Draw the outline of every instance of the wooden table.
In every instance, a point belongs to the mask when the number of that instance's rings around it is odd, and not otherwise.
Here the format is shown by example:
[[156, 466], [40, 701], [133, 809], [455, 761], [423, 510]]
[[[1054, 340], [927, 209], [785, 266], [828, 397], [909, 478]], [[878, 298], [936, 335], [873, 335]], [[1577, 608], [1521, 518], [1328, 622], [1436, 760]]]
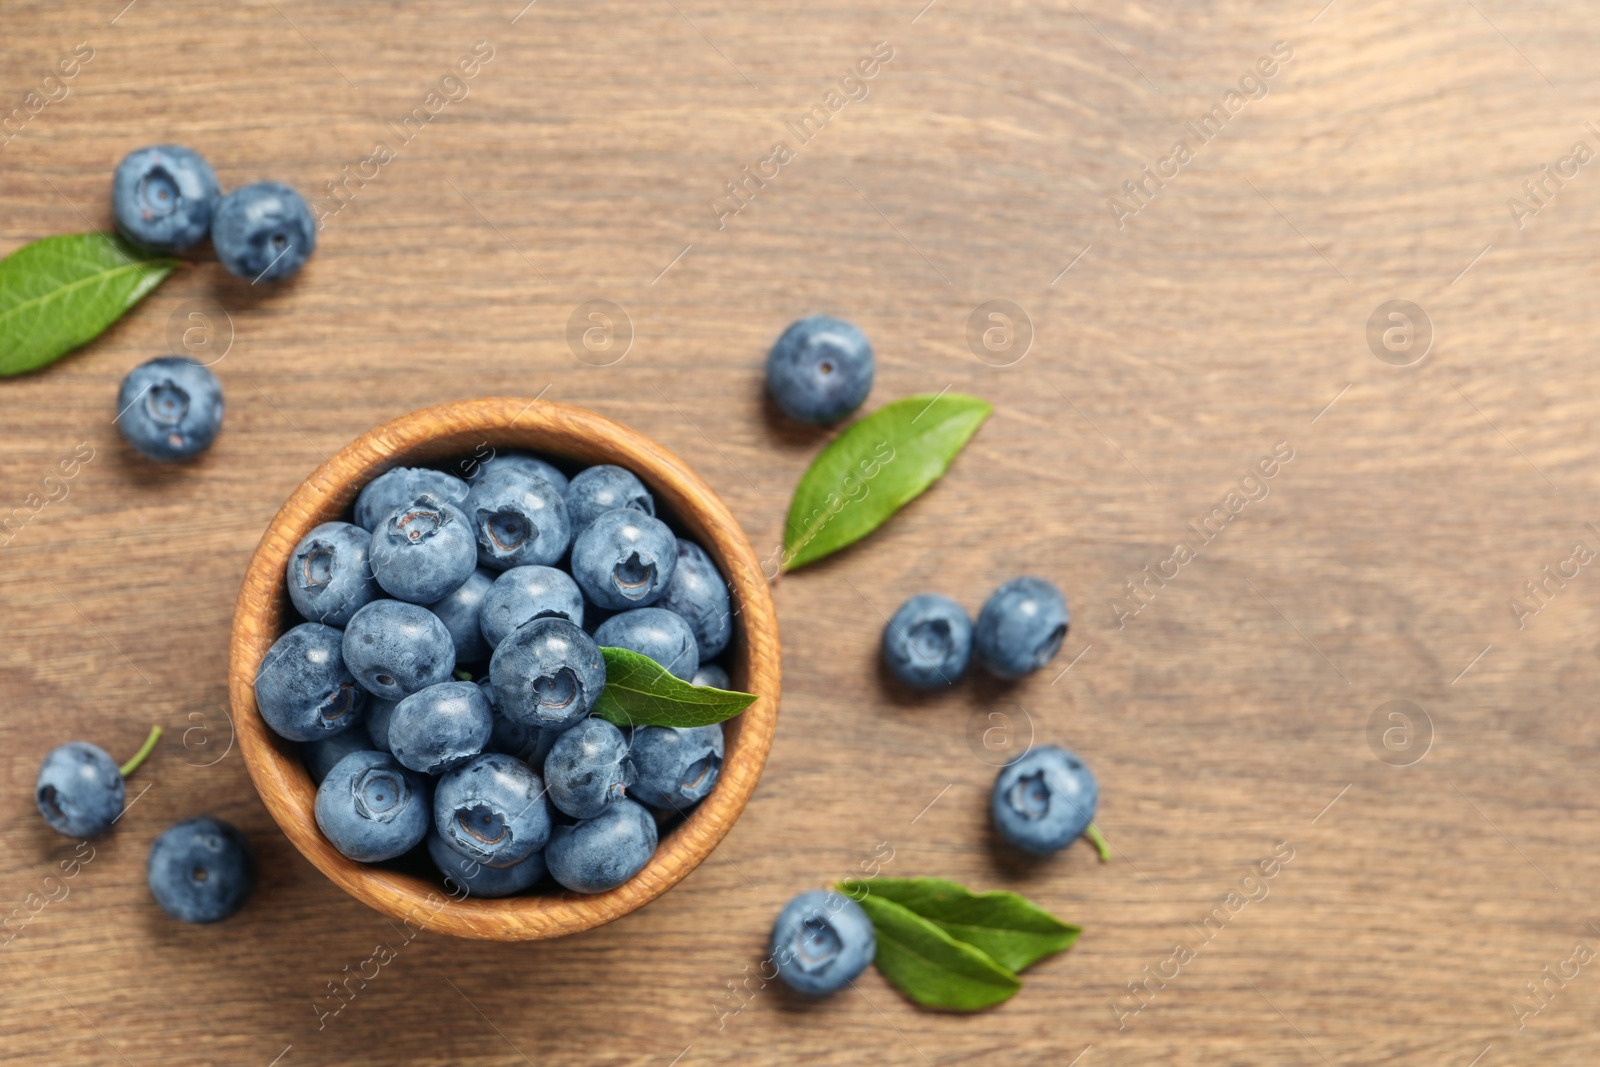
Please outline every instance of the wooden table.
[[[1586, 8], [1471, 2], [1150, 5], [921, 3], [723, 6], [711, 3], [243, 4], [6, 2], [0, 16], [4, 109], [53, 93], [0, 147], [0, 253], [48, 235], [108, 226], [110, 170], [135, 145], [175, 140], [205, 152], [228, 188], [266, 176], [292, 182], [325, 216], [316, 256], [292, 285], [252, 290], [207, 261], [176, 275], [109, 334], [44, 373], [0, 383], [0, 514], [28, 513], [0, 554], [4, 720], [0, 912], [32, 916], [0, 954], [0, 1059], [13, 1063], [850, 1064], [1063, 1063], [1440, 1064], [1593, 1063], [1600, 1051], [1595, 919], [1600, 590], [1594, 266], [1600, 231], [1600, 87]], [[636, 425], [703, 471], [764, 551], [777, 541], [791, 488], [824, 437], [783, 424], [761, 400], [763, 353], [785, 323], [820, 310], [859, 322], [879, 354], [872, 403], [950, 388], [987, 397], [997, 410], [946, 479], [866, 544], [778, 583], [787, 682], [777, 741], [756, 797], [716, 856], [657, 904], [586, 937], [529, 945], [413, 940], [337, 891], [287, 844], [253, 794], [222, 715], [229, 616], [248, 555], [276, 506], [327, 455], [375, 423], [444, 398], [544, 394]], [[852, 992], [812, 1004], [752, 979], [774, 913], [793, 894], [892, 855], [881, 870], [1019, 890], [1087, 929], [1076, 949], [1036, 967], [1012, 1002], [976, 1018], [919, 1012], [870, 971]], [[875, 663], [883, 615], [912, 593], [939, 588], [975, 610], [994, 585], [1024, 571], [1057, 580], [1076, 609], [1067, 645], [1051, 668], [1011, 688], [976, 678], [929, 700], [891, 690]], [[988, 827], [994, 714], [1034, 741], [1066, 743], [1096, 768], [1114, 861], [1102, 867], [1086, 845], [1030, 867], [1000, 853]], [[131, 456], [111, 424], [118, 380], [182, 339], [208, 313], [229, 409], [222, 438], [199, 464], [160, 470]], [[68, 881], [50, 878], [74, 848], [38, 820], [28, 793], [41, 754], [71, 737], [129, 752], [153, 722], [169, 729], [127, 816]], [[222, 927], [184, 928], [159, 913], [142, 883], [148, 842], [171, 821], [207, 812], [236, 822], [253, 840], [265, 873], [251, 905]], [[328, 984], [359, 970], [382, 942], [396, 957], [318, 1029]], [[574, 312], [592, 300], [623, 309], [612, 348], [584, 349]], [[46, 474], [77, 449], [93, 450], [62, 499], [31, 509]], [[1277, 852], [1275, 878], [1245, 880]]]

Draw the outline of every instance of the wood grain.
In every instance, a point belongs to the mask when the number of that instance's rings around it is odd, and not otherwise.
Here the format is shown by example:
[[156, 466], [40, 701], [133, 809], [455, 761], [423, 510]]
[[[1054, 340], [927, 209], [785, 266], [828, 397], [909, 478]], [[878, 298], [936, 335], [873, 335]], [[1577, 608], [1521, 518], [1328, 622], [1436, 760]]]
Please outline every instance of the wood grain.
[[[1507, 204], [1600, 127], [1593, 14], [1574, 2], [1315, 0], [1305, 3], [841, 3], [369, 3], [7, 2], [0, 6], [0, 101], [9, 112], [83, 41], [95, 56], [0, 149], [0, 253], [46, 235], [107, 226], [111, 168], [133, 146], [173, 140], [204, 151], [228, 188], [271, 176], [332, 207], [312, 262], [291, 285], [251, 290], [202, 257], [95, 344], [41, 374], [0, 384], [0, 516], [26, 515], [0, 536], [5, 742], [0, 768], [0, 917], [59, 891], [0, 952], [0, 1059], [19, 1063], [588, 1065], [1046, 1063], [1297, 1064], [1592, 1064], [1599, 1056], [1600, 971], [1554, 981], [1519, 1027], [1515, 999], [1597, 938], [1600, 571], [1548, 580], [1600, 523], [1600, 370], [1594, 357], [1600, 178], [1585, 164], [1518, 219]], [[761, 401], [761, 359], [787, 322], [820, 311], [860, 323], [879, 356], [871, 405], [951, 387], [996, 407], [947, 477], [872, 538], [773, 587], [785, 656], [782, 719], [756, 794], [708, 861], [648, 907], [578, 937], [514, 945], [405, 933], [331, 883], [283, 834], [258, 799], [226, 725], [228, 630], [251, 552], [282, 503], [324, 460], [376, 425], [453, 398], [539, 395], [616, 418], [676, 453], [712, 486], [764, 558], [778, 546], [791, 488], [828, 435], [789, 427]], [[770, 921], [790, 895], [872, 866], [1020, 891], [1086, 930], [1072, 951], [1033, 967], [1014, 1000], [977, 1018], [918, 1012], [871, 971], [848, 994], [810, 1005], [757, 978]], [[1007, 688], [976, 677], [929, 699], [893, 689], [875, 663], [884, 613], [934, 588], [976, 610], [995, 585], [1030, 571], [1066, 590], [1075, 616], [1058, 668]], [[134, 364], [172, 349], [204, 308], [233, 334], [218, 372], [230, 405], [217, 446], [196, 466], [159, 470], [128, 455], [111, 424], [117, 382]], [[1023, 866], [990, 839], [985, 806], [1004, 726], [1081, 753], [1098, 774], [1111, 865], [1084, 848]], [[257, 847], [265, 879], [248, 908], [218, 928], [179, 928], [153, 909], [141, 879], [148, 842], [170, 822], [208, 812], [237, 823]], [[30, 812], [39, 756], [70, 737], [129, 753], [155, 721], [170, 735], [135, 782], [135, 804], [70, 883], [58, 878], [73, 849]], [[1280, 441], [1295, 456], [1123, 626], [1114, 610]], [[1130, 1018], [1115, 1011], [1282, 841], [1295, 857]], [[1432, 350], [1411, 367], [1380, 362], [1366, 340], [1373, 311], [1391, 299], [1417, 303], [1433, 323]], [[1123, 227], [1107, 206], [1218, 105], [1230, 117]], [[997, 299], [1024, 309], [1033, 343], [980, 360], [968, 343], [974, 309]], [[1380, 762], [1387, 703], [1400, 698], [1428, 714], [1432, 746], [1410, 767]], [[809, 141], [789, 131], [882, 41], [895, 54]], [[495, 55], [410, 139], [394, 130], [483, 39]], [[712, 204], [783, 141], [794, 156], [719, 224]], [[1295, 53], [1236, 114], [1225, 101], [1281, 40]], [[615, 348], [582, 346], [589, 301], [624, 309]], [[42, 481], [82, 444], [93, 456], [59, 492]], [[380, 140], [393, 160], [360, 178]]]

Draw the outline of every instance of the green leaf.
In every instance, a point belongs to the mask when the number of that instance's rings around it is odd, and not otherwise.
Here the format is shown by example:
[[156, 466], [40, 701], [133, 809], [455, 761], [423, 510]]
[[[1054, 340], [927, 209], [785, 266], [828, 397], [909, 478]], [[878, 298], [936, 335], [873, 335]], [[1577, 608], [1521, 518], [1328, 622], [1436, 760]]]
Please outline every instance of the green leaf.
[[54, 236], [21, 247], [0, 261], [0, 376], [11, 376], [38, 369], [98, 336], [165, 279], [177, 265], [176, 259], [148, 256], [126, 242], [97, 233]]
[[918, 1003], [928, 1007], [967, 1012], [978, 1011], [1009, 999], [1022, 986], [1019, 978], [981, 950], [952, 937], [941, 928], [899, 904], [871, 893], [858, 901], [872, 921], [877, 943], [875, 964], [885, 978]]
[[821, 452], [797, 485], [787, 518], [783, 570], [791, 570], [824, 557], [866, 536], [938, 479], [993, 409], [988, 403], [974, 397], [948, 393], [935, 396], [919, 395], [891, 403], [848, 427]]
[[655, 661], [632, 650], [602, 646], [606, 667], [606, 685], [595, 705], [593, 713], [619, 726], [648, 725], [689, 728], [719, 723], [741, 712], [757, 698], [753, 695], [693, 685], [673, 676]]
[[875, 878], [869, 881], [852, 879], [839, 884], [837, 889], [856, 900], [871, 896], [898, 904], [939, 927], [953, 938], [976, 947], [1007, 969], [1019, 972], [1038, 960], [1069, 948], [1081, 934], [1081, 927], [1063, 922], [1016, 893], [1005, 890], [976, 894], [956, 883], [938, 878]]

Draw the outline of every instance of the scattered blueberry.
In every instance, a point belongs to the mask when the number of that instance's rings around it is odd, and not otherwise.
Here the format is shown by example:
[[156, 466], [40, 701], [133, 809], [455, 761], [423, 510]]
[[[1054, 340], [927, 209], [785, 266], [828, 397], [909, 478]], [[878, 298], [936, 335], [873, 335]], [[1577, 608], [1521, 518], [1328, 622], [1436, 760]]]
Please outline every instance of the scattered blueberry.
[[898, 678], [907, 684], [919, 688], [934, 688], [951, 684], [965, 673], [972, 651], [972, 625], [964, 609], [948, 596], [930, 593], [913, 596], [903, 604], [885, 626], [882, 637], [883, 657]]
[[511, 469], [542, 478], [560, 493], [564, 493], [569, 484], [568, 477], [552, 464], [535, 456], [519, 452], [497, 453], [475, 465], [468, 478], [474, 485], [489, 474], [500, 470]]
[[876, 954], [876, 940], [871, 921], [859, 904], [834, 890], [817, 889], [798, 894], [781, 911], [773, 927], [770, 956], [784, 982], [800, 993], [818, 996], [838, 991], [859, 976]]
[[466, 889], [468, 895], [485, 898], [502, 897], [518, 893], [534, 885], [543, 878], [546, 868], [542, 853], [537, 852], [512, 866], [501, 868], [488, 866], [458, 853], [434, 832], [427, 837], [427, 846], [430, 857], [438, 869], [448, 880]]
[[461, 509], [426, 492], [389, 513], [372, 531], [371, 558], [377, 584], [395, 598], [419, 604], [432, 604], [459, 588], [475, 570], [478, 554], [469, 522]]
[[216, 209], [212, 223], [212, 242], [219, 260], [229, 272], [249, 282], [274, 281], [291, 276], [301, 269], [314, 249], [316, 241], [315, 220], [304, 199], [291, 187], [275, 181], [261, 181], [242, 187], [222, 198]]
[[860, 328], [844, 321], [821, 314], [801, 319], [790, 325], [773, 345], [766, 364], [767, 387], [773, 399], [792, 419], [820, 425], [833, 422], [851, 413], [866, 399], [874, 379], [874, 353]]
[[658, 607], [648, 607], [624, 611], [608, 619], [597, 628], [594, 635], [595, 642], [602, 647], [624, 648], [649, 657], [676, 677], [686, 681], [691, 680], [698, 667], [698, 655], [695, 636], [688, 623], [678, 613]]
[[182, 821], [162, 832], [152, 843], [147, 862], [147, 884], [156, 902], [171, 916], [187, 923], [209, 923], [226, 919], [239, 911], [256, 884], [256, 866], [247, 841], [234, 827], [217, 819], [202, 817]]
[[1043, 855], [1063, 849], [1087, 831], [1097, 808], [1098, 788], [1092, 772], [1077, 756], [1057, 746], [1048, 745], [1034, 748], [1000, 770], [991, 796], [991, 814], [996, 828], [1007, 841], [1026, 852]]
[[442, 620], [422, 606], [394, 600], [376, 600], [356, 612], [343, 633], [342, 651], [345, 665], [366, 690], [376, 696], [395, 701], [450, 678], [455, 666], [453, 641]]
[[1070, 624], [1066, 600], [1058, 588], [1046, 580], [1030, 576], [1009, 580], [994, 591], [982, 607], [974, 631], [975, 650], [980, 661], [990, 672], [1003, 679], [1017, 679], [1042, 667], [1059, 651]]
[[596, 641], [571, 622], [561, 618], [541, 618], [523, 625], [502, 641], [491, 659], [490, 672], [495, 694], [495, 704], [502, 715], [529, 726], [562, 727], [578, 721], [589, 713], [605, 684], [605, 663]]
[[580, 532], [603, 512], [619, 509], [631, 509], [653, 517], [655, 513], [654, 499], [641, 481], [630, 471], [616, 465], [597, 465], [583, 470], [573, 477], [564, 494], [573, 534]]
[[428, 780], [399, 764], [392, 755], [375, 751], [360, 751], [345, 756], [330, 771], [318, 788], [314, 808], [316, 821], [323, 834], [345, 857], [362, 862], [375, 862], [400, 856], [420, 843], [428, 831]]
[[571, 567], [573, 576], [589, 600], [604, 608], [615, 610], [646, 606], [658, 599], [672, 578], [677, 562], [677, 539], [664, 522], [631, 509], [619, 509], [601, 514], [580, 533], [572, 548]]
[[337, 627], [345, 626], [357, 610], [380, 595], [369, 564], [370, 533], [358, 526], [343, 522], [327, 522], [314, 527], [297, 545], [287, 567], [287, 584], [290, 598], [297, 611], [307, 620]]
[[591, 717], [559, 734], [550, 750], [544, 764], [545, 780], [552, 804], [567, 815], [580, 819], [594, 818], [610, 804], [622, 799], [634, 777], [634, 767], [629, 758], [629, 741], [618, 727], [605, 720]]
[[399, 700], [392, 700], [369, 695], [365, 715], [365, 725], [374, 749], [385, 752], [392, 752], [388, 739], [389, 725], [394, 709], [398, 706]]
[[253, 687], [261, 716], [278, 735], [297, 741], [309, 741], [341, 732], [360, 720], [366, 696], [344, 659], [343, 646], [349, 637], [335, 628], [321, 623], [304, 622], [290, 629], [273, 644], [263, 659]]
[[220, 384], [210, 369], [180, 357], [168, 356], [151, 360], [131, 370], [119, 387], [117, 425], [128, 443], [147, 458], [164, 462], [191, 459], [211, 446], [221, 428], [225, 405]]
[[86, 838], [105, 832], [123, 809], [125, 798], [125, 783], [118, 764], [102, 749], [88, 742], [72, 741], [53, 749], [41, 763], [36, 785], [36, 799], [39, 810], [51, 827], [63, 835]]
[[469, 520], [476, 539], [478, 560], [484, 566], [500, 570], [523, 565], [549, 565], [559, 560], [567, 552], [571, 539], [567, 509], [560, 492], [544, 479], [512, 468], [503, 468], [484, 475], [475, 481], [463, 509]]
[[729, 643], [732, 633], [732, 617], [728, 587], [721, 574], [704, 549], [694, 542], [679, 538], [677, 542], [677, 562], [671, 577], [655, 606], [673, 611], [689, 623], [697, 643], [699, 660], [709, 660], [722, 653]]
[[452, 638], [457, 664], [475, 663], [489, 659], [491, 647], [485, 638], [481, 625], [480, 613], [488, 593], [494, 584], [495, 574], [480, 568], [475, 570], [459, 587], [442, 599], [426, 606], [444, 623]]
[[635, 728], [632, 737], [632, 758], [636, 774], [629, 791], [637, 800], [654, 808], [680, 810], [708, 796], [717, 781], [724, 754], [724, 735], [720, 724], [685, 729], [653, 726]]
[[728, 673], [723, 667], [712, 664], [702, 664], [691, 679], [691, 684], [725, 690], [731, 690], [732, 684]]
[[397, 509], [426, 494], [460, 507], [464, 504], [470, 489], [466, 482], [447, 473], [429, 468], [398, 468], [391, 469], [368, 483], [358, 495], [354, 510], [356, 524], [370, 531]]
[[[304, 742], [301, 747], [302, 759], [314, 784], [320, 784], [335, 765], [345, 756], [353, 752], [374, 750], [374, 745], [369, 735], [368, 724], [362, 722], [338, 734], [312, 741]], [[372, 716], [372, 705], [379, 702], [374, 698], [368, 698], [368, 719]]]
[[207, 161], [191, 149], [177, 145], [152, 145], [127, 154], [115, 170], [112, 191], [113, 211], [118, 229], [132, 240], [152, 250], [162, 252], [183, 252], [202, 242], [208, 234], [222, 192], [214, 171]]
[[657, 829], [653, 818], [646, 808], [624, 797], [607, 806], [599, 816], [570, 825], [557, 826], [551, 834], [544, 856], [551, 876], [566, 889], [581, 893], [599, 893], [619, 886], [633, 877], [648, 863], [657, 846]]
[[494, 717], [489, 702], [475, 683], [460, 681], [450, 681], [431, 686], [405, 698], [395, 707], [389, 725], [387, 740], [396, 759], [410, 769], [432, 775], [437, 775], [478, 755], [490, 740]]
[[480, 613], [480, 627], [489, 647], [494, 649], [515, 629], [537, 618], [554, 617], [564, 618], [582, 628], [584, 620], [584, 601], [576, 582], [565, 572], [549, 566], [523, 566], [509, 569], [500, 574], [485, 597]]
[[446, 773], [439, 781], [434, 795], [433, 824], [447, 845], [464, 856], [492, 866], [507, 867], [528, 858], [546, 845], [551, 832], [551, 819], [541, 778], [526, 763], [501, 753], [486, 753]]

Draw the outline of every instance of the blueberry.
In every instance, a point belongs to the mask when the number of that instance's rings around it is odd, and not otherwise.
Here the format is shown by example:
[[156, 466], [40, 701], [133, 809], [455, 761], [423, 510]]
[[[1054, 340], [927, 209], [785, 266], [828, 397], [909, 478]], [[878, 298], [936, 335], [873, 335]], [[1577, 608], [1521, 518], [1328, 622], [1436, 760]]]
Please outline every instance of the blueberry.
[[463, 510], [469, 518], [476, 539], [478, 560], [484, 566], [500, 570], [523, 565], [550, 565], [564, 556], [572, 540], [567, 509], [560, 492], [543, 479], [515, 469], [505, 468], [485, 474], [474, 483]]
[[616, 465], [597, 465], [578, 472], [567, 487], [564, 496], [573, 532], [580, 532], [603, 512], [619, 509], [631, 509], [653, 517], [655, 513], [654, 500], [647, 488], [632, 472]]
[[187, 923], [210, 923], [229, 918], [241, 908], [256, 884], [256, 865], [247, 841], [234, 827], [217, 819], [202, 817], [185, 820], [165, 830], [152, 843], [147, 862], [147, 882], [153, 898], [171, 916]]
[[874, 354], [862, 330], [850, 323], [824, 315], [815, 315], [797, 321], [789, 326], [771, 348], [766, 365], [767, 387], [773, 399], [790, 417], [803, 422], [819, 424], [831, 423], [851, 413], [866, 399], [874, 380]]
[[304, 199], [291, 187], [275, 181], [261, 181], [240, 188], [222, 198], [215, 212], [212, 225], [212, 242], [219, 260], [229, 272], [249, 282], [274, 281], [291, 276], [301, 269], [315, 248], [316, 238], [315, 220]]
[[636, 774], [630, 793], [640, 802], [659, 809], [680, 810], [706, 797], [716, 784], [724, 754], [724, 737], [720, 724], [685, 729], [653, 726], [635, 728], [632, 739], [632, 757]]
[[871, 921], [859, 904], [834, 890], [817, 889], [800, 893], [785, 905], [774, 924], [771, 941], [771, 959], [785, 983], [800, 993], [817, 996], [834, 992], [852, 982], [876, 956], [876, 940]]
[[624, 797], [607, 806], [599, 816], [570, 825], [556, 826], [544, 855], [551, 876], [566, 889], [581, 893], [598, 893], [620, 886], [642, 870], [654, 853], [657, 843], [657, 831], [653, 816], [642, 806]]
[[619, 509], [601, 514], [580, 533], [573, 545], [571, 563], [572, 574], [588, 599], [604, 608], [615, 610], [646, 606], [658, 599], [672, 578], [677, 562], [677, 540], [664, 522], [631, 509]]
[[716, 565], [697, 543], [680, 538], [677, 542], [677, 562], [671, 578], [655, 606], [668, 609], [683, 617], [693, 630], [700, 660], [710, 660], [725, 650], [732, 636], [732, 617], [728, 587]]
[[364, 718], [366, 729], [372, 743], [371, 747], [379, 751], [388, 752], [392, 751], [388, 738], [389, 726], [394, 709], [398, 706], [399, 700], [391, 700], [369, 695]]
[[475, 466], [468, 478], [474, 485], [488, 474], [507, 469], [516, 470], [545, 480], [560, 493], [564, 493], [569, 483], [567, 476], [549, 462], [526, 453], [510, 452], [495, 454]]
[[118, 764], [102, 749], [88, 742], [72, 741], [53, 749], [41, 763], [36, 785], [36, 799], [39, 810], [51, 827], [63, 835], [86, 838], [105, 832], [123, 809], [125, 798], [125, 783]]
[[494, 712], [491, 738], [485, 750], [511, 755], [537, 769], [543, 768], [546, 755], [562, 731], [556, 728], [546, 729], [517, 722], [506, 717], [499, 712], [492, 684], [488, 678], [477, 683]]
[[399, 764], [392, 755], [374, 751], [350, 753], [338, 762], [319, 786], [314, 807], [316, 821], [323, 834], [345, 857], [362, 862], [379, 862], [404, 854], [422, 841], [428, 831], [429, 780]]
[[544, 765], [545, 779], [551, 803], [562, 812], [577, 819], [596, 817], [610, 804], [622, 799], [634, 777], [634, 767], [629, 758], [629, 743], [620, 728], [605, 720], [591, 717], [562, 732], [551, 747]]
[[198, 244], [207, 236], [222, 193], [214, 171], [204, 158], [186, 147], [175, 145], [152, 145], [127, 154], [115, 170], [112, 192], [113, 210], [118, 229], [130, 239], [156, 252], [182, 252]]
[[1004, 583], [990, 596], [981, 609], [974, 631], [975, 650], [980, 661], [990, 672], [1003, 679], [1017, 679], [1042, 667], [1059, 651], [1070, 624], [1066, 600], [1056, 585], [1036, 577], [1020, 577]]
[[179, 357], [170, 356], [153, 359], [133, 369], [123, 380], [119, 391], [117, 424], [127, 443], [149, 459], [165, 462], [189, 459], [208, 449], [219, 433], [225, 411], [221, 384], [208, 368]]
[[491, 658], [490, 673], [499, 713], [523, 725], [558, 728], [574, 723], [588, 715], [605, 684], [605, 662], [595, 641], [574, 624], [562, 618], [542, 618], [523, 625], [502, 641]]
[[972, 649], [972, 625], [964, 609], [948, 596], [930, 593], [913, 596], [903, 604], [885, 626], [882, 637], [882, 652], [887, 665], [906, 684], [920, 688], [934, 688], [950, 684], [962, 676], [968, 666]]
[[429, 855], [435, 865], [452, 885], [464, 888], [470, 896], [486, 898], [502, 897], [518, 893], [532, 886], [543, 878], [546, 868], [542, 854], [537, 852], [520, 862], [505, 868], [491, 867], [464, 856], [454, 850], [435, 833], [428, 836], [427, 843]]
[[428, 494], [459, 507], [463, 505], [470, 490], [466, 482], [445, 472], [426, 468], [410, 468], [396, 467], [369, 482], [358, 495], [354, 510], [356, 524], [370, 531], [375, 529], [388, 515], [422, 495]]
[[[337, 734], [317, 740], [301, 743], [301, 758], [314, 784], [320, 784], [335, 765], [345, 756], [353, 752], [375, 750], [365, 722]], [[376, 698], [369, 698], [368, 716], [371, 716], [371, 704], [376, 702]]]
[[394, 702], [437, 683], [450, 679], [455, 665], [453, 641], [442, 621], [425, 607], [394, 600], [376, 600], [359, 610], [344, 630], [342, 650], [345, 664], [366, 691]]
[[437, 775], [481, 753], [491, 737], [494, 716], [489, 703], [475, 683], [452, 681], [437, 684], [406, 697], [395, 708], [389, 725], [388, 738], [394, 757], [408, 768], [431, 775]]
[[550, 836], [551, 818], [541, 778], [525, 763], [502, 753], [486, 753], [446, 773], [438, 782], [433, 804], [433, 822], [436, 830], [450, 848], [464, 856], [492, 866], [508, 868], [544, 848]]
[[476, 568], [463, 584], [442, 599], [426, 606], [444, 623], [452, 638], [456, 662], [460, 664], [480, 662], [489, 658], [491, 648], [482, 631], [480, 616], [483, 603], [495, 580], [494, 573]]
[[476, 568], [477, 552], [465, 514], [458, 508], [426, 492], [391, 512], [372, 531], [371, 562], [378, 585], [395, 598], [419, 604], [432, 604], [459, 588]]
[[1000, 770], [991, 795], [991, 815], [996, 828], [1010, 843], [1027, 852], [1043, 855], [1065, 848], [1085, 832], [1095, 815], [1099, 791], [1092, 772], [1077, 756], [1055, 745], [1035, 747]]
[[584, 601], [576, 582], [566, 572], [548, 566], [523, 566], [509, 569], [500, 574], [485, 597], [480, 614], [480, 627], [489, 647], [496, 648], [512, 631], [536, 618], [555, 617], [564, 618], [582, 628], [584, 620]]
[[725, 691], [730, 690], [732, 684], [728, 673], [723, 667], [712, 664], [702, 664], [691, 679], [691, 683], [695, 685], [720, 689]]
[[327, 522], [314, 527], [297, 545], [286, 568], [287, 585], [291, 601], [298, 612], [307, 620], [338, 627], [346, 625], [357, 610], [379, 595], [369, 562], [370, 533], [358, 526], [342, 522]]
[[255, 682], [255, 696], [262, 719], [279, 735], [295, 741], [309, 741], [339, 733], [360, 721], [366, 697], [343, 658], [344, 634], [334, 627], [310, 622], [295, 626], [278, 638], [263, 658]]
[[698, 654], [694, 634], [686, 621], [676, 613], [659, 607], [649, 607], [624, 611], [608, 619], [597, 628], [594, 635], [595, 642], [602, 647], [624, 648], [647, 656], [675, 676], [686, 681], [691, 680], [698, 667]]

